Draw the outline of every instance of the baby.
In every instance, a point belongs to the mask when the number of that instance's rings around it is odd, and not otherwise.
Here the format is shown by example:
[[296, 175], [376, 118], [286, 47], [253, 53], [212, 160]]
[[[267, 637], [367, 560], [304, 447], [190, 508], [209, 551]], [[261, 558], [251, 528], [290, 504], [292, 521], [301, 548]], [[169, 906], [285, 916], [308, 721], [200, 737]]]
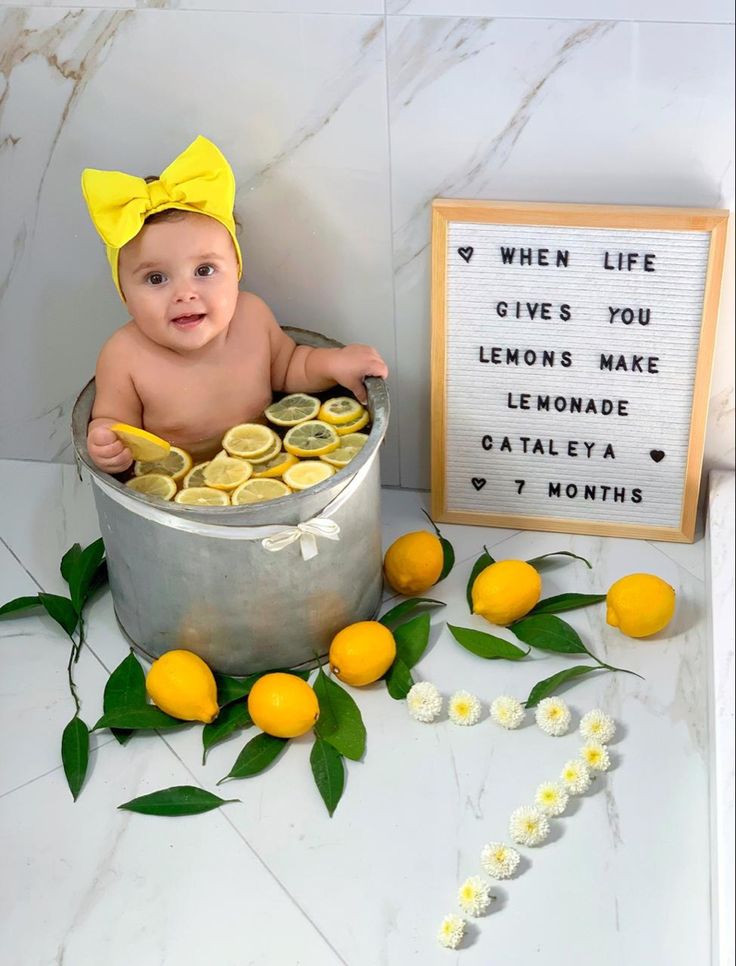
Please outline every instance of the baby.
[[233, 425], [257, 420], [272, 400], [272, 392], [319, 391], [339, 383], [365, 403], [365, 376], [387, 377], [387, 366], [373, 347], [355, 344], [337, 350], [299, 346], [283, 332], [267, 305], [257, 295], [237, 289], [242, 265], [233, 216], [235, 186], [231, 168], [216, 146], [201, 136], [152, 183], [116, 172], [85, 170], [81, 183], [93, 222], [106, 244], [114, 282], [132, 318], [103, 345], [96, 367], [96, 394], [87, 439], [89, 455], [99, 468], [111, 474], [126, 471], [134, 458], [109, 426], [119, 421], [141, 427], [188, 451], [196, 461], [211, 457], [219, 449], [222, 436]]

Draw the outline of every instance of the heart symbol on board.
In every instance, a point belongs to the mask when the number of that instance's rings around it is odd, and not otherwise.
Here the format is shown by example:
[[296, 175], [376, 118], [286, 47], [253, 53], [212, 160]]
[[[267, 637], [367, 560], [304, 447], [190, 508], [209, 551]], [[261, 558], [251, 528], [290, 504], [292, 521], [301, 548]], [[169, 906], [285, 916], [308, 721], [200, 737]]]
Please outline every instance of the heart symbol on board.
[[476, 491], [480, 491], [484, 487], [486, 483], [486, 478], [472, 478], [471, 481]]
[[664, 459], [665, 455], [665, 451], [659, 450], [654, 449], [650, 451], [650, 456], [652, 460], [656, 463], [660, 462]]
[[469, 263], [471, 259], [475, 249], [471, 246], [464, 247], [458, 248], [458, 253], [465, 262]]

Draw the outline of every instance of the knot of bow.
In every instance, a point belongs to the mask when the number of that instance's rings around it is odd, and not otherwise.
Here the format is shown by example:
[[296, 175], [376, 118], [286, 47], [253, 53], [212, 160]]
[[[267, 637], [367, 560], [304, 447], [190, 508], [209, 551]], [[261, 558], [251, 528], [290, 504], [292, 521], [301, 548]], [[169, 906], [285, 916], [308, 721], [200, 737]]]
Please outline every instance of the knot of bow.
[[274, 536], [264, 538], [261, 545], [266, 549], [273, 552], [281, 550], [299, 540], [303, 560], [309, 560], [318, 554], [317, 537], [335, 541], [339, 540], [340, 527], [336, 522], [328, 518], [315, 517], [311, 520], [292, 526], [286, 527]]

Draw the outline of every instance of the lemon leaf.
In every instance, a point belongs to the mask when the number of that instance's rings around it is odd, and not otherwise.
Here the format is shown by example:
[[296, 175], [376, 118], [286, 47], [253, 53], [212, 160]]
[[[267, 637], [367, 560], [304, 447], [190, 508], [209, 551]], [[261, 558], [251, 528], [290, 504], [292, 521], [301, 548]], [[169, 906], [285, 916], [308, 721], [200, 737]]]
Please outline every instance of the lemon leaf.
[[530, 651], [524, 652], [515, 645], [499, 637], [469, 628], [455, 626], [448, 623], [448, 628], [457, 642], [466, 649], [475, 655], [488, 659], [522, 660]]
[[218, 785], [229, 779], [240, 779], [250, 777], [263, 771], [279, 757], [288, 743], [289, 739], [281, 738], [264, 733], [260, 733], [253, 738], [242, 749], [229, 773], [218, 781]]
[[529, 617], [541, 614], [552, 614], [589, 606], [606, 600], [606, 594], [587, 594], [565, 593], [540, 600], [525, 617]]
[[556, 692], [563, 684], [594, 671], [604, 670], [604, 668], [597, 666], [578, 665], [563, 670], [539, 682], [533, 687], [524, 703], [527, 709], [533, 708], [543, 699]]
[[552, 552], [534, 558], [527, 561], [531, 566], [535, 566], [547, 558], [559, 556], [567, 556], [582, 561], [592, 570], [592, 566], [589, 561], [585, 558], [568, 551], [560, 551], [558, 552]]
[[429, 608], [436, 606], [441, 607], [446, 605], [444, 602], [429, 598], [409, 598], [388, 611], [380, 618], [379, 622], [388, 627], [404, 616], [425, 605]]
[[78, 560], [82, 552], [80, 543], [75, 543], [63, 556], [60, 565], [60, 572], [64, 580], [69, 584], [70, 580], [70, 575], [78, 564]]
[[538, 649], [560, 653], [589, 653], [576, 631], [568, 623], [553, 615], [545, 614], [529, 617], [525, 617], [509, 626], [511, 631], [523, 642]]
[[95, 575], [104, 558], [105, 550], [103, 540], [99, 538], [84, 549], [77, 552], [78, 543], [74, 545], [64, 556], [62, 563], [62, 572], [69, 586], [72, 604], [79, 615], [89, 594]]
[[63, 596], [43, 593], [39, 593], [38, 598], [41, 603], [47, 612], [64, 630], [71, 639], [79, 621], [79, 615], [70, 599]]
[[269, 673], [289, 673], [299, 677], [303, 680], [307, 680], [311, 672], [307, 670], [278, 669], [274, 671], [266, 671], [258, 672], [244, 678], [238, 678], [215, 672], [214, 675], [217, 687], [218, 704], [221, 708], [248, 695], [253, 686], [258, 679]]
[[62, 736], [61, 749], [62, 763], [67, 782], [74, 800], [76, 801], [85, 778], [87, 770], [89, 755], [89, 731], [86, 725], [76, 714], [73, 719], [65, 726]]
[[386, 684], [390, 696], [396, 700], [402, 700], [406, 698], [414, 683], [414, 681], [409, 668], [403, 660], [397, 657], [386, 675]]
[[366, 731], [358, 706], [350, 695], [334, 681], [326, 676], [321, 667], [313, 687], [319, 703], [320, 715], [314, 729], [318, 737], [326, 741], [344, 756], [352, 760], [360, 760], [365, 751]]
[[205, 764], [208, 751], [216, 744], [224, 740], [236, 731], [249, 728], [254, 724], [248, 711], [247, 704], [243, 702], [226, 705], [221, 709], [217, 718], [212, 722], [205, 725], [202, 732], [203, 750], [202, 764]]
[[100, 730], [106, 728], [144, 730], [178, 727], [189, 723], [168, 715], [153, 705], [145, 705], [141, 707], [130, 707], [104, 713], [91, 730]]
[[430, 627], [430, 619], [428, 613], [423, 613], [396, 628], [393, 633], [396, 644], [398, 658], [410, 669], [420, 660], [428, 644]]
[[315, 783], [331, 817], [344, 791], [345, 773], [343, 757], [333, 746], [323, 739], [316, 738], [310, 754], [310, 763]]
[[466, 590], [466, 597], [470, 613], [473, 614], [472, 593], [472, 589], [476, 579], [482, 571], [495, 562], [494, 558], [489, 553], [484, 545], [484, 551], [475, 562], [471, 571]]
[[443, 549], [443, 567], [437, 581], [439, 582], [446, 578], [451, 571], [455, 562], [455, 555], [453, 546], [443, 535], [429, 514], [422, 507], [422, 511], [432, 525]]
[[204, 813], [227, 803], [241, 801], [237, 799], [224, 800], [204, 789], [193, 786], [172, 786], [137, 798], [118, 806], [118, 808], [142, 814], [162, 816], [183, 816]]
[[18, 611], [25, 610], [43, 605], [38, 594], [34, 596], [25, 596], [16, 598], [0, 606], [0, 617], [8, 614], [12, 614]]
[[[142, 667], [131, 650], [128, 655], [111, 674], [105, 686], [103, 697], [103, 713], [115, 712], [131, 708], [147, 707], [145, 681], [145, 675]], [[120, 744], [125, 744], [134, 732], [129, 729], [113, 729], [113, 734]]]

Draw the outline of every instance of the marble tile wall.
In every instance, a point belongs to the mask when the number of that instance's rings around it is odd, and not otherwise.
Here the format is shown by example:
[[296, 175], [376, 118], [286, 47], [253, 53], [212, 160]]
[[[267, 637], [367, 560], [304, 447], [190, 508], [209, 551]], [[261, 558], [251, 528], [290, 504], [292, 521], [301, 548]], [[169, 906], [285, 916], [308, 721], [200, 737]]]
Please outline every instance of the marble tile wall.
[[[270, 304], [281, 322], [319, 330], [343, 341], [371, 341], [391, 366], [392, 425], [382, 458], [384, 483], [421, 488], [429, 486], [429, 205], [434, 196], [733, 207], [733, 11], [726, 1], [590, 0], [387, 0], [247, 0], [196, 0], [103, 0], [79, 9], [55, 1], [16, 5], [0, 3], [0, 457], [69, 461], [69, 416], [76, 394], [91, 374], [100, 345], [125, 320], [78, 189], [79, 172], [86, 165], [155, 174], [199, 132], [219, 143], [235, 167], [247, 285]], [[733, 272], [728, 270], [716, 355], [706, 454], [707, 466], [734, 467]]]

